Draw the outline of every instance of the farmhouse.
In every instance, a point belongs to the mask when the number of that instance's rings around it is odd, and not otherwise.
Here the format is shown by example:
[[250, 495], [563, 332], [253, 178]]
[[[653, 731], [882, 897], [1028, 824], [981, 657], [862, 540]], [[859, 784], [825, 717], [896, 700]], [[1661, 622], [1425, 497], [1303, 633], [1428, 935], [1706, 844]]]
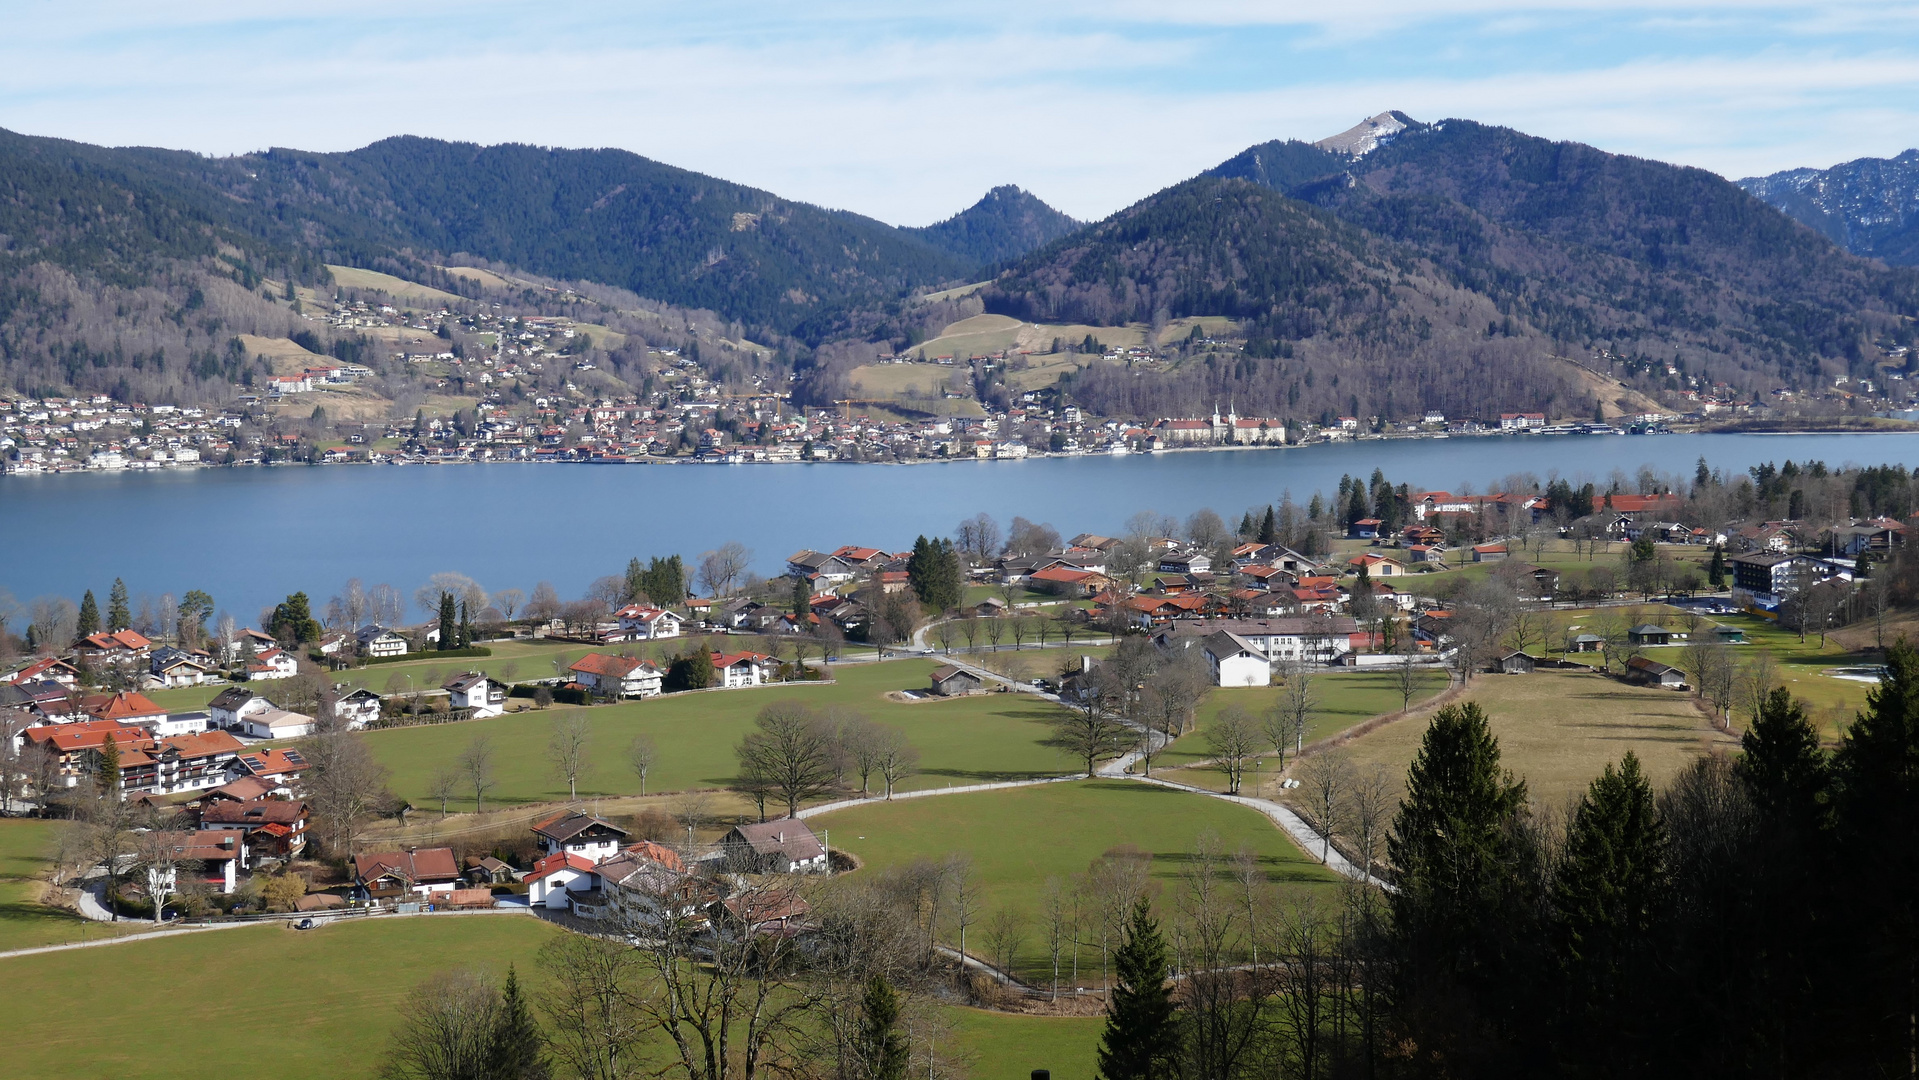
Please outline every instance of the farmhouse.
[[309, 808], [305, 802], [276, 799], [258, 799], [246, 802], [209, 799], [200, 811], [200, 828], [233, 828], [243, 830], [251, 849], [286, 856], [297, 855], [304, 847], [309, 821]]
[[617, 853], [628, 836], [626, 831], [601, 818], [574, 810], [567, 810], [544, 819], [532, 827], [539, 850], [544, 854], [560, 853], [584, 858], [591, 863], [596, 863]]
[[311, 716], [270, 707], [247, 715], [239, 723], [241, 733], [252, 738], [265, 739], [290, 739], [303, 737], [310, 732], [314, 722]]
[[767, 822], [744, 824], [735, 827], [722, 837], [719, 845], [727, 868], [736, 872], [759, 873], [786, 873], [819, 872], [827, 870], [827, 850], [807, 825], [799, 819], [787, 818]]

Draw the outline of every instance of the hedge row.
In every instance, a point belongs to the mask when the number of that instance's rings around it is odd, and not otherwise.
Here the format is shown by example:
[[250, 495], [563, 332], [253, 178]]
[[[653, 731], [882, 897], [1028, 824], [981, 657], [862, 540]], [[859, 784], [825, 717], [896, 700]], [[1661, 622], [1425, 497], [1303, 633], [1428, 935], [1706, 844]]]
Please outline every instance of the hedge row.
[[[573, 689], [562, 687], [547, 687], [555, 703], [571, 705], [584, 705], [591, 704], [591, 695], [583, 689]], [[516, 684], [511, 687], [509, 697], [530, 699], [536, 696], [539, 687], [534, 685]]]

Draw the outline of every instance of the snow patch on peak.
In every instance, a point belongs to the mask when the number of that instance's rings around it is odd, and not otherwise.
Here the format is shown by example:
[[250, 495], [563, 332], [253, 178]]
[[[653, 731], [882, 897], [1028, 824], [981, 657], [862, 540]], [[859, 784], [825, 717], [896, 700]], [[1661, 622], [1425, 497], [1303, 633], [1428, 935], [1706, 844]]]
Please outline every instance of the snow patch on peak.
[[1364, 120], [1350, 129], [1315, 143], [1317, 147], [1327, 151], [1359, 157], [1387, 143], [1417, 122], [1397, 110], [1390, 110]]

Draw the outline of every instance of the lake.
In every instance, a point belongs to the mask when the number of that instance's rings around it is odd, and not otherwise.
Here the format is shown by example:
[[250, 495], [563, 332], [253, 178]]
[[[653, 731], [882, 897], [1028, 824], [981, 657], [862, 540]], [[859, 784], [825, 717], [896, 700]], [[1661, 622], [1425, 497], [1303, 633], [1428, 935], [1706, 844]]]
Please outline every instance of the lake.
[[1050, 523], [1067, 537], [1083, 531], [1114, 533], [1135, 512], [1148, 509], [1181, 517], [1208, 505], [1233, 522], [1249, 506], [1336, 490], [1341, 475], [1369, 476], [1375, 468], [1414, 488], [1476, 489], [1517, 471], [1604, 482], [1616, 468], [1630, 474], [1643, 465], [1689, 478], [1699, 457], [1731, 475], [1766, 461], [1819, 459], [1831, 464], [1919, 464], [1919, 433], [1790, 435], [1526, 436], [1356, 442], [1271, 450], [944, 463], [907, 466], [813, 464], [709, 466], [484, 465], [284, 467], [0, 477], [0, 585], [21, 599], [93, 589], [103, 605], [112, 579], [123, 576], [134, 596], [204, 589], [244, 624], [293, 590], [306, 590], [318, 608], [351, 577], [397, 585], [407, 596], [434, 572], [456, 569], [493, 590], [551, 580], [566, 599], [578, 596], [597, 576], [621, 572], [630, 557], [682, 553], [691, 564], [700, 552], [737, 539], [753, 550], [756, 571], [776, 575], [791, 552], [853, 543], [904, 550], [920, 534], [950, 534], [960, 519], [985, 510], [1005, 525], [1015, 515]]

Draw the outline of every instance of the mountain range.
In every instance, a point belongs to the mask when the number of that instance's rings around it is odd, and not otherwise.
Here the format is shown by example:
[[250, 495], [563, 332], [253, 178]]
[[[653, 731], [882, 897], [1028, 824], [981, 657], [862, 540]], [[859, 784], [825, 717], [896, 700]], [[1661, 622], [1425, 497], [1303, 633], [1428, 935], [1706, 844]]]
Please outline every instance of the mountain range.
[[[1386, 111], [1324, 141], [1268, 141], [1096, 223], [1084, 226], [1016, 187], [1000, 187], [947, 221], [914, 229], [796, 201], [617, 150], [572, 150], [393, 137], [344, 154], [278, 149], [222, 158], [152, 148], [110, 148], [0, 132], [0, 378], [22, 392], [86, 390], [212, 398], [236, 376], [235, 334], [289, 335], [298, 317], [259, 292], [262, 280], [325, 287], [331, 264], [362, 267], [459, 292], [443, 266], [461, 260], [626, 290], [651, 302], [710, 312], [760, 341], [784, 342], [778, 363], [816, 370], [907, 345], [911, 320], [990, 311], [1044, 323], [1106, 325], [1229, 316], [1244, 349], [1181, 346], [1175, 363], [1147, 371], [1095, 364], [1068, 377], [1066, 390], [1097, 413], [1189, 411], [1225, 395], [1247, 410], [1292, 417], [1533, 408], [1575, 415], [1626, 408], [1621, 382], [1649, 393], [1718, 381], [1744, 394], [1867, 373], [1913, 336], [1919, 273], [1899, 265], [1916, 156], [1732, 183], [1712, 174], [1458, 119], [1429, 124]], [[916, 295], [986, 278], [975, 296], [916, 309]]]
[[1861, 158], [1825, 169], [1802, 168], [1739, 180], [1740, 187], [1826, 236], [1855, 255], [1878, 258], [1895, 265], [1919, 265], [1919, 150], [1908, 150], [1892, 158]]

